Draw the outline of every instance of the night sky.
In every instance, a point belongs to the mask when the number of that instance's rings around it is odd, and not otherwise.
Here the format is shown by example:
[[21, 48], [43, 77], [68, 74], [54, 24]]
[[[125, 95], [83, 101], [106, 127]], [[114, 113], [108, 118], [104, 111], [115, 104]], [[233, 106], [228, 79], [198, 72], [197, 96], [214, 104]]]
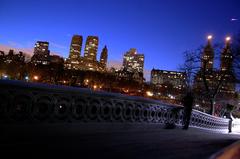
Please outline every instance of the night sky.
[[[149, 70], [153, 68], [172, 70], [177, 70], [179, 65], [183, 62], [182, 53], [186, 50], [191, 49], [195, 49], [206, 41], [205, 37], [209, 34], [213, 34], [216, 42], [223, 40], [226, 35], [233, 35], [240, 29], [240, 0], [142, 0], [66, 0], [0, 0], [0, 44], [6, 46], [18, 48], [32, 48], [37, 40], [50, 41], [50, 50], [56, 52], [65, 57], [69, 55], [69, 47], [72, 35], [77, 33], [84, 36], [84, 45], [87, 35], [94, 35], [99, 36], [100, 43], [98, 52], [100, 52], [106, 43], [109, 50], [109, 60], [114, 61], [122, 61], [123, 54], [131, 48], [137, 48], [139, 52], [145, 54], [145, 69]], [[239, 19], [235, 21], [231, 21], [232, 18]]]

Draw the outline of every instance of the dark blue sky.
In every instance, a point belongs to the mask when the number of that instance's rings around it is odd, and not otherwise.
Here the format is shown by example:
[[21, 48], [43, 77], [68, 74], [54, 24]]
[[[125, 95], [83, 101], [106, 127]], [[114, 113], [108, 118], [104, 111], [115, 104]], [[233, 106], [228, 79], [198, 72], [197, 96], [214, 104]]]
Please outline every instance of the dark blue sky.
[[99, 53], [105, 44], [109, 47], [109, 60], [122, 60], [123, 54], [132, 47], [137, 48], [139, 52], [145, 54], [145, 68], [150, 69], [155, 68], [172, 70], [176, 70], [179, 64], [183, 61], [182, 54], [185, 50], [197, 48], [200, 45], [205, 43], [205, 37], [210, 33], [214, 35], [216, 41], [220, 41], [224, 39], [225, 35], [231, 35], [240, 29], [240, 20], [234, 21], [230, 21], [231, 18], [235, 18], [240, 19], [240, 0], [85, 0], [28, 0], [0, 0], [0, 44], [26, 48], [33, 47], [37, 40], [50, 41], [50, 51], [59, 52], [62, 56], [67, 57], [69, 52], [69, 47], [72, 34], [78, 34], [83, 35], [85, 41], [88, 35], [98, 35], [100, 40]]

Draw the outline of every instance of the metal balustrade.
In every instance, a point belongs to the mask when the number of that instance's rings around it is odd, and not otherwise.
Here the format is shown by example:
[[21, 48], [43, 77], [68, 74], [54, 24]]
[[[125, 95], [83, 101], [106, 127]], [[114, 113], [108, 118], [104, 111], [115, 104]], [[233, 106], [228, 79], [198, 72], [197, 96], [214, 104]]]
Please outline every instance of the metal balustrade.
[[240, 119], [238, 118], [234, 118], [232, 122], [232, 132], [235, 132], [240, 133]]
[[[145, 122], [145, 123], [168, 124], [182, 125], [183, 117], [183, 110], [181, 106], [170, 105], [154, 100], [138, 97], [134, 97], [113, 93], [109, 93], [98, 91], [95, 92], [88, 89], [60, 86], [32, 83], [26, 83], [18, 81], [14, 81], [0, 80], [0, 118], [1, 122], [78, 122], [129, 122], [131, 123], [136, 122], [140, 123]], [[229, 119], [215, 117], [199, 111], [193, 110], [191, 118], [190, 126], [205, 129], [223, 132], [228, 132]]]

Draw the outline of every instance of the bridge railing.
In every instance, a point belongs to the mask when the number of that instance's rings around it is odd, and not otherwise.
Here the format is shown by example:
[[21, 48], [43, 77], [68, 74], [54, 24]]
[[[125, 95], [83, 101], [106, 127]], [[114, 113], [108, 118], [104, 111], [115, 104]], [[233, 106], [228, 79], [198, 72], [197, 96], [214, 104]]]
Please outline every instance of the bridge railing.
[[208, 129], [216, 131], [224, 132], [228, 132], [229, 120], [229, 119], [217, 117], [211, 115], [195, 110], [192, 113], [191, 120], [191, 124], [190, 122], [191, 127], [195, 127], [204, 129]]
[[[58, 86], [33, 83], [26, 83], [18, 81], [14, 81], [0, 80], [0, 120], [3, 122], [136, 122], [140, 123], [145, 122], [145, 123], [168, 124], [182, 125], [183, 117], [183, 110], [181, 106], [170, 105], [154, 100], [139, 97], [135, 97], [113, 93], [109, 93], [98, 91], [91, 91], [90, 89], [86, 89], [62, 86]], [[212, 116], [196, 110], [193, 110], [190, 126], [205, 129], [217, 131], [227, 132], [229, 120]]]
[[240, 119], [238, 118], [234, 118], [232, 122], [232, 132], [235, 132], [240, 133]]

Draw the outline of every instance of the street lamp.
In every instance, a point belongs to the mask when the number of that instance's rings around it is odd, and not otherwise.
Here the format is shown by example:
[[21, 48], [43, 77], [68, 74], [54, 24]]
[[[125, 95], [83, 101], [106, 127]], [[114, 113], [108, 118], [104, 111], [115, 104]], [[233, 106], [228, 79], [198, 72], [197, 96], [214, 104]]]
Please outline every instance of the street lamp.
[[147, 96], [152, 97], [153, 96], [153, 92], [149, 91], [146, 92]]
[[33, 76], [34, 81], [35, 80], [38, 80], [39, 78], [39, 77], [35, 75], [36, 76]]
[[28, 81], [29, 79], [29, 77], [27, 76], [25, 76], [25, 80]]
[[7, 79], [8, 77], [8, 75], [4, 74], [3, 77], [3, 79]]

